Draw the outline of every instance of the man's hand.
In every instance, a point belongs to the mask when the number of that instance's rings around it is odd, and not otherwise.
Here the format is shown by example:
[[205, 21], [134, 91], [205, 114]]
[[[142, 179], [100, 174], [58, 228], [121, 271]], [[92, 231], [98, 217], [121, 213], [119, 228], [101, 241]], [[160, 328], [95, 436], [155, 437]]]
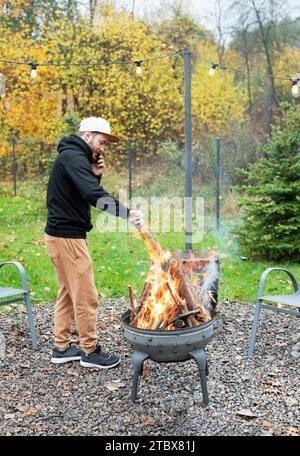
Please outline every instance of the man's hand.
[[142, 226], [144, 224], [143, 213], [139, 210], [135, 210], [131, 209], [129, 214], [128, 221], [134, 225], [138, 227], [138, 226]]
[[102, 173], [105, 167], [104, 157], [101, 155], [99, 155], [99, 157], [96, 162], [92, 164], [92, 170], [95, 175], [98, 176], [102, 175]]

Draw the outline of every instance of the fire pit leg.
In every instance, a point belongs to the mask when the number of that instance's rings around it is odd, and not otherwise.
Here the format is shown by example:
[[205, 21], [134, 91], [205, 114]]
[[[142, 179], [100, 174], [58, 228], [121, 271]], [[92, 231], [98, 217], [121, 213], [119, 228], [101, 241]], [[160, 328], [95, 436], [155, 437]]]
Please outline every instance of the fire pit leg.
[[132, 358], [133, 370], [133, 376], [131, 394], [131, 402], [135, 402], [137, 398], [137, 389], [138, 385], [139, 377], [143, 372], [143, 364], [145, 360], [149, 358], [149, 354], [143, 353], [144, 352], [135, 351], [133, 354]]
[[201, 385], [204, 404], [206, 407], [209, 403], [208, 391], [207, 386], [207, 381], [206, 377], [208, 373], [208, 367], [206, 355], [205, 351], [201, 349], [190, 353], [190, 354], [195, 360], [198, 366], [201, 381]]

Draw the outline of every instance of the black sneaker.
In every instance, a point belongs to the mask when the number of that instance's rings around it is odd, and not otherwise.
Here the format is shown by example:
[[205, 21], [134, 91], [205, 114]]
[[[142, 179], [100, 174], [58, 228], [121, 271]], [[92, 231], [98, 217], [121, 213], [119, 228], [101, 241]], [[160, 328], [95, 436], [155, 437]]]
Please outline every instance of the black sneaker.
[[57, 364], [65, 363], [68, 362], [73, 361], [80, 360], [83, 352], [80, 347], [76, 346], [72, 345], [74, 346], [70, 346], [65, 349], [59, 349], [58, 347], [54, 347], [52, 351], [52, 355], [51, 362]]
[[102, 352], [100, 345], [97, 345], [94, 351], [88, 354], [83, 351], [80, 362], [81, 366], [86, 367], [105, 369], [108, 369], [116, 366], [120, 363], [120, 359], [116, 356], [111, 354]]

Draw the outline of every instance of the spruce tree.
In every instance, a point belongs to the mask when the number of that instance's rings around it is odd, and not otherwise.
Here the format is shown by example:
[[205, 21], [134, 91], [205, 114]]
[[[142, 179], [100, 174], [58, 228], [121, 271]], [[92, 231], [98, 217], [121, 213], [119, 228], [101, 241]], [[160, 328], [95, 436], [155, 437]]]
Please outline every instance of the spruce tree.
[[243, 218], [242, 225], [236, 229], [238, 240], [243, 251], [250, 257], [271, 260], [283, 260], [300, 261], [300, 111], [299, 106], [293, 106], [285, 104], [280, 105], [284, 112], [279, 124], [272, 127], [271, 137], [267, 144], [261, 145], [260, 149], [263, 155], [261, 159], [250, 167], [249, 171], [242, 173], [246, 176], [245, 184], [239, 189], [244, 193], [240, 202], [243, 207]]

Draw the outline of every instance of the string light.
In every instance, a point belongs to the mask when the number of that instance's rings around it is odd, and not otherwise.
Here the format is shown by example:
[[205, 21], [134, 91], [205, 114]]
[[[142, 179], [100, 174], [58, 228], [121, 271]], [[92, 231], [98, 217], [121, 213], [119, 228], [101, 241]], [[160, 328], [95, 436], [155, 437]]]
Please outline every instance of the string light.
[[210, 77], [211, 75], [211, 78], [214, 74], [215, 70], [219, 65], [212, 62], [211, 67], [208, 73]]
[[142, 66], [141, 68], [142, 61], [135, 61], [136, 67], [136, 73], [137, 75], [141, 75], [142, 73]]
[[32, 79], [36, 79], [37, 77], [37, 68], [38, 64], [34, 63], [30, 63], [31, 71], [31, 77]]
[[300, 92], [298, 83], [300, 80], [300, 74], [298, 75], [293, 76], [291, 80], [292, 84], [292, 95], [294, 98], [298, 98], [300, 96]]
[[[37, 66], [52, 67], [95, 67], [113, 65], [125, 65], [136, 64], [136, 74], [141, 75], [142, 73], [142, 68], [141, 66], [142, 62], [146, 62], [175, 57], [185, 54], [186, 51], [179, 51], [179, 52], [172, 54], [146, 58], [142, 60], [134, 61], [123, 61], [125, 60], [106, 62], [100, 61], [96, 63], [30, 63], [23, 61], [17, 61], [0, 59], [0, 64], [2, 63], [16, 65], [29, 65], [31, 69], [31, 78], [34, 79], [37, 77]], [[211, 65], [211, 67], [208, 73], [211, 77], [213, 76], [216, 68], [229, 71], [242, 73], [242, 74], [268, 78], [278, 80], [287, 80], [292, 82], [292, 94], [295, 98], [300, 96], [300, 90], [298, 82], [300, 81], [300, 74], [297, 74], [291, 78], [292, 77], [283, 77], [262, 73], [258, 73], [254, 71], [248, 71], [238, 68], [234, 68], [226, 65], [226, 66], [209, 61], [197, 54], [191, 53], [195, 58]]]

